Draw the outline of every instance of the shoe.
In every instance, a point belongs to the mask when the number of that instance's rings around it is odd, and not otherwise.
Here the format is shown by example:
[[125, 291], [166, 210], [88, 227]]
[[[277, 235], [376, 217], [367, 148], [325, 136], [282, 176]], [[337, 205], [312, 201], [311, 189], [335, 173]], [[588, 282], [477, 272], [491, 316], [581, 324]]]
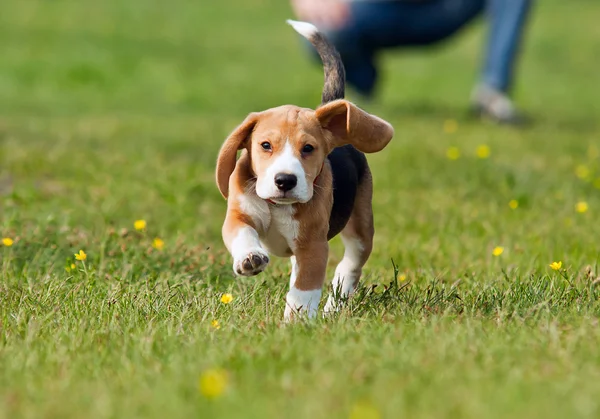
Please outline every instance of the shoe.
[[512, 125], [522, 125], [527, 122], [527, 118], [517, 112], [512, 102], [504, 93], [486, 85], [480, 85], [476, 87], [471, 96], [472, 111], [481, 117], [488, 118], [498, 123]]

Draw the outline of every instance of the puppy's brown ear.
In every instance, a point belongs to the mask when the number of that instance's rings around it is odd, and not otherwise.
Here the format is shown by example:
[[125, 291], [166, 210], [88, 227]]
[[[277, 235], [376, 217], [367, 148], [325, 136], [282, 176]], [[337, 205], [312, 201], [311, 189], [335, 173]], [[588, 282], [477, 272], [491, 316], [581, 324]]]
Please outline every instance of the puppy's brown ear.
[[217, 161], [216, 170], [216, 183], [223, 197], [227, 199], [229, 190], [229, 179], [235, 168], [236, 162], [237, 151], [245, 147], [245, 143], [252, 131], [259, 118], [259, 113], [251, 113], [246, 118], [230, 135], [223, 144], [220, 150]]
[[337, 100], [328, 103], [316, 109], [315, 115], [324, 129], [329, 131], [333, 134], [334, 140], [333, 147], [338, 147], [349, 143], [359, 150], [366, 153], [371, 153], [380, 151], [389, 143], [393, 136], [394, 132], [393, 127], [387, 122], [382, 119], [368, 113], [359, 108], [355, 105], [345, 100]]

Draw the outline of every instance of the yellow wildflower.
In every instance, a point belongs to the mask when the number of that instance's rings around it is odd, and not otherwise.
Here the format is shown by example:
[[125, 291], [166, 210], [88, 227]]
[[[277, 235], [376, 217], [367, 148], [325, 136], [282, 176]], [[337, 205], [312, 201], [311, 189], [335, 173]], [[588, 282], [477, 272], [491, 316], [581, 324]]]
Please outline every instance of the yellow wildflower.
[[447, 158], [451, 160], [457, 160], [460, 156], [460, 150], [456, 147], [449, 147], [446, 153]]
[[481, 145], [477, 147], [476, 152], [477, 157], [481, 159], [485, 159], [489, 157], [491, 153], [490, 147], [486, 145]]
[[84, 261], [88, 258], [87, 257], [86, 253], [82, 250], [81, 249], [78, 253], [74, 254], [76, 260], [80, 261]]
[[407, 275], [405, 274], [400, 274], [398, 277], [398, 281], [400, 282], [404, 282], [407, 278]]
[[444, 121], [443, 127], [443, 131], [447, 134], [451, 134], [456, 132], [458, 128], [458, 124], [456, 120], [453, 119], [449, 119]]
[[153, 242], [152, 243], [152, 247], [158, 250], [162, 250], [163, 249], [165, 244], [163, 240], [159, 238], [154, 238]]
[[211, 326], [215, 329], [220, 329], [220, 325], [218, 321], [216, 320], [212, 320], [211, 322]]
[[552, 262], [549, 266], [554, 270], [560, 270], [562, 266], [562, 261], [557, 261], [559, 262]]
[[140, 220], [136, 220], [134, 223], [134, 228], [139, 231], [143, 230], [146, 228], [147, 224], [145, 220], [141, 219]]
[[368, 401], [358, 401], [352, 408], [349, 417], [351, 419], [381, 419], [381, 414], [377, 408], [372, 402]]
[[76, 267], [76, 266], [73, 262], [70, 266], [71, 269], [75, 269]]
[[576, 168], [575, 172], [577, 177], [581, 179], [586, 180], [589, 178], [590, 174], [590, 170], [587, 166], [583, 165], [578, 165]]
[[493, 249], [492, 254], [497, 257], [498, 256], [499, 256], [503, 253], [504, 249], [503, 247], [498, 246]]
[[226, 371], [219, 369], [211, 369], [202, 373], [199, 379], [199, 392], [205, 397], [211, 399], [217, 398], [223, 394], [227, 388], [228, 384], [228, 379]]
[[233, 299], [233, 295], [229, 293], [226, 293], [222, 295], [220, 301], [224, 304], [229, 304]]
[[4, 237], [3, 239], [2, 237], [2, 242], [3, 246], [7, 247], [11, 247], [12, 246], [14, 242], [13, 239], [12, 239], [8, 237]]
[[514, 200], [510, 200], [508, 204], [510, 208], [514, 210], [514, 209], [518, 208], [519, 204], [517, 200], [513, 199]]
[[583, 201], [581, 201], [577, 203], [575, 207], [576, 211], [580, 213], [585, 213], [588, 209], [589, 208], [587, 202]]

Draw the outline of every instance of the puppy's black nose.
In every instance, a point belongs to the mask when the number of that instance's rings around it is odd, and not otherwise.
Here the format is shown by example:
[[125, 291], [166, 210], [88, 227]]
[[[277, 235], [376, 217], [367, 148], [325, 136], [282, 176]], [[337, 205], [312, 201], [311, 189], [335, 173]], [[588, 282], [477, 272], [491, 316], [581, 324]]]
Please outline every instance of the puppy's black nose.
[[278, 189], [285, 192], [290, 190], [294, 188], [297, 184], [297, 178], [294, 174], [279, 173], [274, 176], [274, 181]]

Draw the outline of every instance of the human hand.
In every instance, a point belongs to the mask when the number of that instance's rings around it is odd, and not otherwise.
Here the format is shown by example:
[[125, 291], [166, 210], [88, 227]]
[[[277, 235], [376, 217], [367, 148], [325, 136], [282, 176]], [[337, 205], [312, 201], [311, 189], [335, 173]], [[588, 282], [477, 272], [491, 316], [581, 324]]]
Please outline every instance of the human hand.
[[301, 20], [310, 22], [323, 29], [336, 29], [342, 27], [346, 23], [349, 18], [350, 14], [349, 8], [347, 3], [341, 0], [291, 0], [292, 7], [297, 17]]

